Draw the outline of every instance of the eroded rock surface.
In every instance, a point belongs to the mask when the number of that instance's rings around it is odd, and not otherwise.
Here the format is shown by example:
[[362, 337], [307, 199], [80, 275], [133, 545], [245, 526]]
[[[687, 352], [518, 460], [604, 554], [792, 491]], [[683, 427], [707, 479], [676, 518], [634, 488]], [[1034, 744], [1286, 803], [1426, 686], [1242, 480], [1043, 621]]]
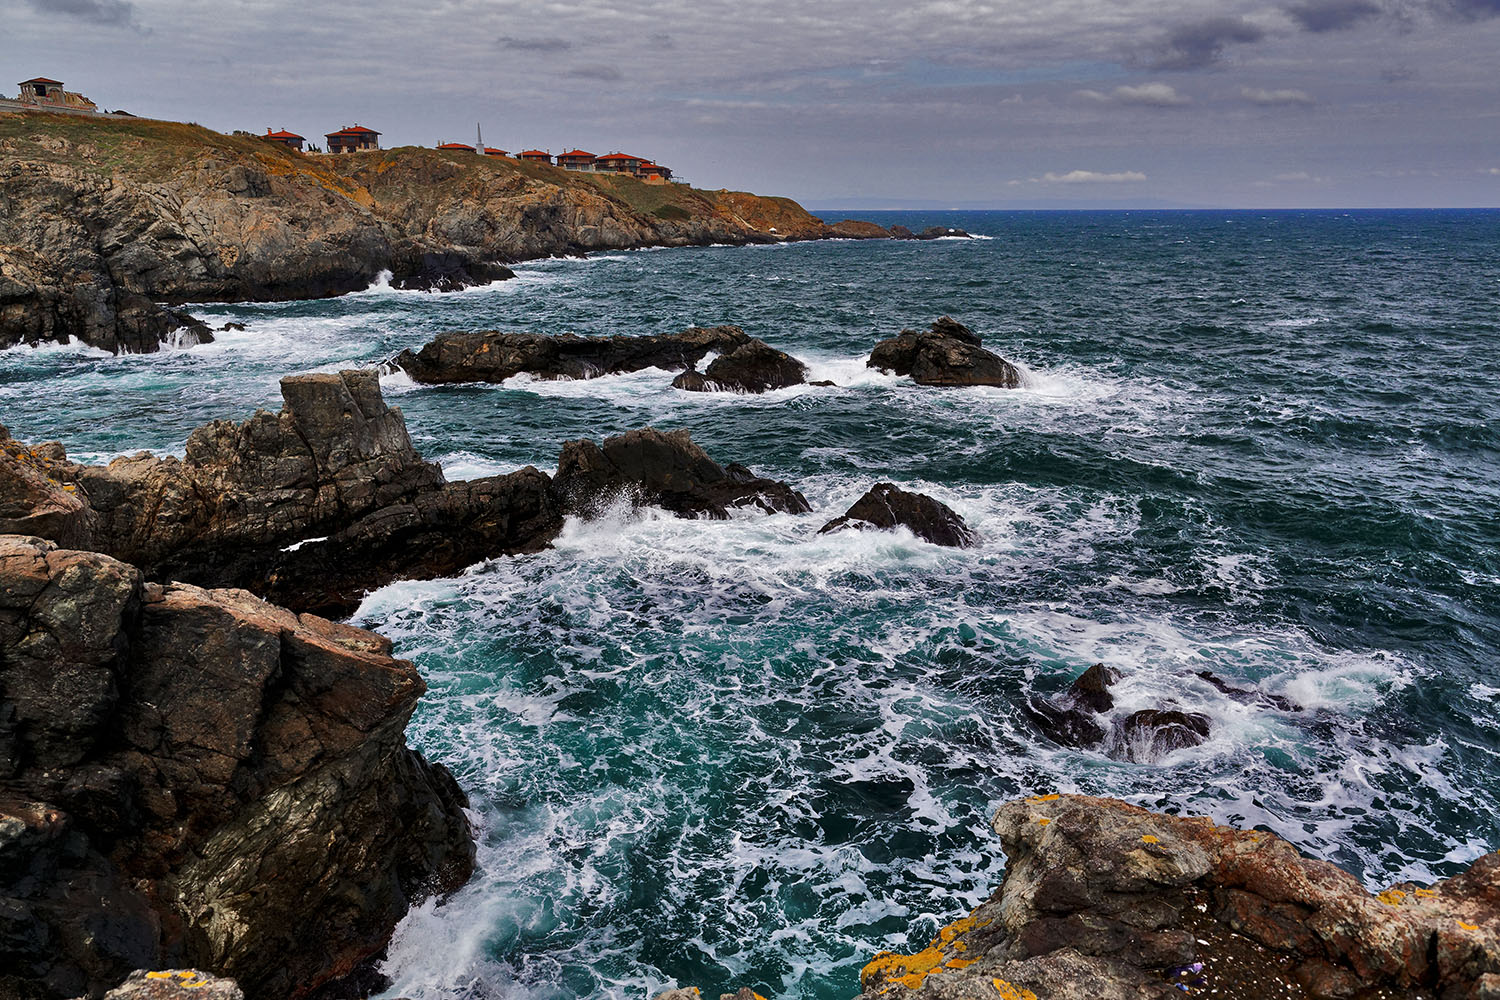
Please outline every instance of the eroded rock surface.
[[759, 339], [751, 339], [714, 359], [702, 374], [691, 368], [672, 382], [673, 387], [690, 391], [722, 391], [757, 394], [806, 382], [807, 366], [790, 355], [771, 347]]
[[100, 996], [133, 969], [188, 965], [235, 977], [253, 1000], [302, 997], [329, 980], [347, 976], [383, 948], [396, 922], [414, 900], [460, 887], [472, 870], [474, 851], [461, 792], [447, 771], [406, 748], [404, 728], [425, 685], [412, 663], [392, 658], [390, 643], [379, 635], [268, 605], [245, 592], [146, 583], [138, 569], [96, 552], [65, 550], [36, 537], [0, 537], [0, 993], [28, 997]]
[[731, 508], [754, 507], [767, 512], [805, 513], [811, 509], [804, 496], [786, 483], [759, 477], [740, 464], [721, 466], [694, 443], [686, 429], [667, 432], [647, 428], [604, 439], [602, 446], [590, 440], [568, 441], [563, 447], [554, 484], [565, 511], [589, 516], [623, 496], [634, 503], [656, 505], [681, 516], [727, 517]]
[[976, 537], [963, 518], [946, 505], [926, 495], [902, 490], [891, 483], [879, 483], [874, 486], [842, 515], [824, 525], [818, 533], [828, 533], [850, 528], [891, 530], [899, 526], [908, 528], [917, 536], [935, 544], [952, 547], [965, 547], [973, 544]]
[[898, 336], [877, 343], [866, 366], [901, 375], [910, 375], [917, 384], [937, 386], [986, 386], [1016, 388], [1021, 385], [1020, 372], [1015, 366], [982, 347], [980, 337], [967, 327], [946, 315], [933, 323], [928, 331], [903, 330]]
[[709, 353], [727, 354], [752, 340], [736, 326], [694, 327], [673, 335], [586, 337], [571, 334], [554, 336], [493, 331], [442, 334], [416, 352], [404, 351], [391, 362], [408, 373], [417, 382], [429, 384], [475, 382], [499, 383], [523, 372], [542, 379], [585, 379], [612, 373], [632, 372], [650, 368], [677, 370], [692, 368]]
[[916, 996], [956, 1000], [1164, 1000], [1181, 996], [1262, 997], [1479, 1000], [1500, 990], [1500, 854], [1486, 854], [1462, 874], [1429, 887], [1404, 883], [1373, 896], [1351, 875], [1333, 865], [1304, 857], [1274, 834], [1216, 826], [1211, 820], [1158, 815], [1113, 799], [1049, 795], [1006, 804], [993, 821], [1007, 856], [1004, 882], [989, 900], [913, 954], [881, 953], [864, 968], [861, 979], [864, 999]]

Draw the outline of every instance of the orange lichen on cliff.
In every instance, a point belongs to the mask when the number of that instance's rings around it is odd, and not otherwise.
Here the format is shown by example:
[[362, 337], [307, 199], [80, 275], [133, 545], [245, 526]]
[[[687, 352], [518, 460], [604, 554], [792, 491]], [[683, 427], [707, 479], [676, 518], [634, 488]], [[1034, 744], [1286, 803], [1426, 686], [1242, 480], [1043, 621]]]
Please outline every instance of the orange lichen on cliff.
[[960, 952], [966, 950], [966, 945], [956, 939], [972, 930], [988, 925], [990, 921], [978, 921], [972, 915], [956, 921], [941, 929], [937, 937], [931, 940], [928, 947], [919, 952], [909, 955], [892, 952], [881, 952], [861, 970], [860, 979], [862, 986], [868, 986], [874, 981], [883, 981], [886, 985], [899, 984], [914, 990], [919, 988], [928, 976], [939, 974], [947, 969], [960, 970], [973, 964], [976, 960], [950, 956], [948, 949]]

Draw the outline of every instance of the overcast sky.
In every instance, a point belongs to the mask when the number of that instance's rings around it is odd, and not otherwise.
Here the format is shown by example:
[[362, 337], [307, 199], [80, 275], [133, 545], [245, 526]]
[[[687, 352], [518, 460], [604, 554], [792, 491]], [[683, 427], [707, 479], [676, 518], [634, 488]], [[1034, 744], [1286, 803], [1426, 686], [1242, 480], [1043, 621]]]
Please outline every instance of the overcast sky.
[[232, 130], [285, 127], [312, 138], [355, 121], [379, 129], [385, 146], [471, 139], [477, 121], [492, 146], [629, 152], [659, 159], [699, 186], [784, 194], [817, 206], [880, 198], [1008, 205], [1052, 200], [1240, 206], [1500, 206], [1500, 0], [1219, 0], [910, 0], [590, 0], [544, 3], [521, 0], [373, 0], [335, 5], [293, 0], [0, 0], [0, 60], [15, 81], [39, 75], [61, 79], [105, 107]]

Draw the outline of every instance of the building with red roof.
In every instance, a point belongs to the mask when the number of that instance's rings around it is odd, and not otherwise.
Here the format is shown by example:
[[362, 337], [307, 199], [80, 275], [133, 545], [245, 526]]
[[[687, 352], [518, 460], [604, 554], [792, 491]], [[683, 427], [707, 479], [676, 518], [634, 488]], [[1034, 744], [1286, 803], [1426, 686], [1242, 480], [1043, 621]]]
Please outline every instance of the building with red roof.
[[521, 152], [518, 156], [523, 161], [549, 164], [552, 164], [552, 158], [550, 154], [544, 151], [534, 149]]
[[381, 133], [363, 126], [354, 125], [326, 135], [328, 153], [343, 153], [364, 150], [379, 150], [378, 139]]
[[578, 149], [557, 155], [556, 162], [558, 166], [568, 170], [593, 171], [596, 157], [591, 153]]
[[304, 137], [284, 129], [274, 132], [267, 126], [266, 134], [263, 138], [286, 146], [299, 152], [303, 150]]
[[440, 150], [464, 152], [475, 152], [475, 145], [461, 142], [444, 142], [435, 147]]
[[616, 152], [604, 155], [596, 158], [594, 168], [599, 172], [628, 174], [632, 176], [638, 174], [638, 165], [646, 161], [639, 157]]
[[508, 152], [502, 149], [486, 146], [484, 151], [486, 156], [505, 157], [509, 156]]
[[637, 165], [637, 176], [641, 177], [645, 182], [655, 184], [665, 184], [671, 180], [672, 172], [669, 168], [652, 162], [644, 162]]
[[38, 77], [19, 83], [20, 92], [17, 99], [18, 103], [42, 109], [58, 109], [72, 111], [97, 112], [97, 105], [82, 95], [65, 91], [63, 82], [48, 78]]

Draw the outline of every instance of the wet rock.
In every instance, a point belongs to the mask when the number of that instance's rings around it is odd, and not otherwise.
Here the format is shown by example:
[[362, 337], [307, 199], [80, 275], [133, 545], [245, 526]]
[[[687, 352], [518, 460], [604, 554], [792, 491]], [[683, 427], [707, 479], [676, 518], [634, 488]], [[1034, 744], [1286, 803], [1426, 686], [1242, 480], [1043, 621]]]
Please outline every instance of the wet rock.
[[1452, 998], [1482, 997], [1500, 978], [1500, 854], [1486, 854], [1461, 875], [1427, 888], [1405, 883], [1371, 896], [1353, 876], [1329, 864], [1306, 858], [1274, 834], [1216, 826], [1211, 820], [1157, 814], [1114, 800], [1047, 794], [1003, 805], [993, 821], [1007, 856], [1003, 884], [981, 907], [940, 931], [927, 949], [912, 954], [882, 953], [866, 966], [860, 978], [866, 1000], [914, 995], [941, 1000], [1079, 1000], [1180, 997], [1186, 993], [1235, 997], [1301, 996], [1321, 1000], [1350, 996]]
[[1297, 712], [1302, 711], [1301, 707], [1286, 697], [1257, 690], [1234, 687], [1211, 671], [1205, 670], [1197, 672], [1197, 676], [1206, 681], [1218, 691], [1243, 703], [1262, 703], [1282, 712]]
[[911, 240], [916, 238], [916, 234], [906, 226], [897, 224], [889, 227], [888, 232], [893, 239]]
[[498, 263], [475, 261], [466, 254], [451, 252], [425, 252], [410, 272], [392, 279], [391, 286], [402, 289], [435, 292], [448, 292], [514, 278], [514, 272], [507, 267]]
[[106, 1000], [245, 1000], [243, 991], [233, 979], [218, 977], [198, 969], [167, 969], [163, 970], [136, 970], [121, 984], [104, 995]]
[[1027, 712], [1033, 722], [1044, 735], [1060, 745], [1080, 748], [1100, 745], [1108, 734], [1108, 729], [1099, 716], [1113, 708], [1114, 700], [1108, 689], [1118, 678], [1118, 674], [1101, 664], [1093, 665], [1076, 678], [1063, 694], [1054, 699], [1032, 696], [1027, 703]]
[[246, 324], [235, 322], [226, 322], [219, 328], [219, 332], [224, 332], [237, 331], [242, 332], [246, 330]]
[[426, 384], [477, 382], [499, 383], [523, 372], [542, 379], [586, 379], [606, 374], [638, 371], [648, 368], [679, 370], [692, 368], [710, 353], [727, 354], [752, 340], [739, 327], [721, 326], [709, 328], [694, 327], [677, 334], [650, 336], [582, 337], [570, 334], [556, 336], [492, 331], [442, 334], [416, 352], [404, 351], [391, 362], [418, 382]]
[[[60, 549], [36, 537], [0, 536], [0, 761], [0, 918], [5, 921], [0, 989], [34, 997], [100, 995], [133, 969], [190, 966], [234, 977], [256, 998], [298, 997], [361, 966], [385, 947], [396, 922], [414, 900], [460, 887], [472, 870], [474, 850], [462, 793], [450, 775], [406, 748], [403, 730], [425, 685], [412, 663], [392, 658], [390, 643], [378, 635], [263, 603], [243, 591], [207, 590], [180, 583], [146, 587], [137, 569], [99, 553]], [[176, 985], [127, 983], [134, 996]]]
[[680, 516], [727, 517], [730, 509], [751, 506], [767, 512], [805, 513], [811, 509], [805, 498], [788, 484], [759, 477], [742, 465], [720, 466], [695, 444], [686, 430], [667, 432], [646, 428], [606, 439], [601, 446], [589, 440], [566, 441], [561, 453], [554, 488], [564, 511], [590, 517], [622, 496], [634, 503], [659, 506]]
[[880, 342], [873, 350], [867, 366], [900, 375], [910, 375], [917, 384], [940, 386], [992, 386], [1017, 389], [1021, 384], [1020, 372], [1016, 367], [983, 348], [979, 337], [973, 331], [949, 317], [945, 316], [933, 323], [928, 331], [904, 330], [896, 337]]
[[714, 360], [702, 375], [692, 368], [672, 381], [673, 387], [690, 391], [726, 391], [754, 394], [801, 384], [805, 381], [807, 369], [804, 364], [786, 353], [772, 348], [759, 339], [752, 339]]
[[925, 228], [922, 232], [916, 235], [917, 240], [930, 240], [946, 238], [972, 238], [970, 233], [958, 228], [934, 226]]
[[962, 517], [941, 502], [922, 494], [905, 491], [889, 483], [879, 483], [874, 486], [842, 515], [821, 527], [819, 533], [829, 533], [847, 528], [891, 530], [899, 526], [905, 527], [921, 538], [934, 544], [952, 547], [966, 547], [974, 543], [975, 536]]
[[1121, 759], [1139, 762], [1155, 761], [1176, 750], [1201, 745], [1210, 735], [1210, 719], [1206, 715], [1171, 709], [1147, 709], [1132, 713], [1122, 722], [1111, 736], [1110, 754]]

